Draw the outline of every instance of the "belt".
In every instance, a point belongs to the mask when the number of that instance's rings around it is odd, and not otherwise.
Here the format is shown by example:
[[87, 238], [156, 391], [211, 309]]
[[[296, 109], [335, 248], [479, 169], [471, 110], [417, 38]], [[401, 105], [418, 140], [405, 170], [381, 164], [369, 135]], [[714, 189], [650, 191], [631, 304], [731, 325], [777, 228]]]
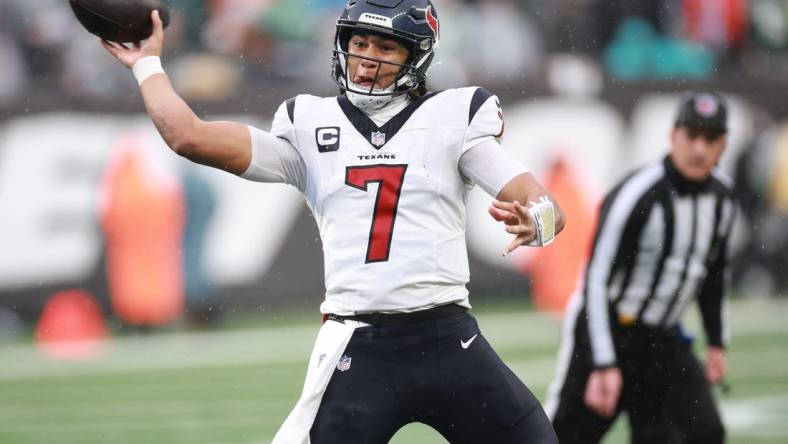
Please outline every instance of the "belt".
[[339, 322], [344, 322], [344, 320], [352, 320], [362, 322], [373, 325], [396, 325], [409, 324], [421, 322], [467, 312], [467, 308], [454, 304], [448, 304], [429, 309], [406, 313], [385, 313], [377, 312], [360, 314], [343, 316], [344, 315], [328, 314], [324, 315], [324, 322], [327, 320], [333, 320]]

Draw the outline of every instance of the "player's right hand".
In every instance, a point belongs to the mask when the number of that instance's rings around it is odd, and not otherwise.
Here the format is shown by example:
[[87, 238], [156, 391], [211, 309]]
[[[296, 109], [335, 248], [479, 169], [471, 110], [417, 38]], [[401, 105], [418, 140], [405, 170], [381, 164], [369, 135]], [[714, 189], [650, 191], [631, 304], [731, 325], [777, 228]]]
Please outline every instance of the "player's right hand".
[[623, 383], [621, 373], [618, 367], [610, 367], [612, 368], [599, 369], [592, 372], [588, 379], [584, 396], [584, 401], [590, 410], [602, 417], [607, 418], [611, 418], [615, 415], [619, 398], [621, 393]]
[[106, 41], [102, 39], [101, 42], [105, 49], [128, 68], [132, 68], [139, 59], [148, 56], [160, 56], [162, 52], [164, 36], [163, 24], [156, 9], [151, 14], [152, 28], [153, 28], [151, 36], [142, 42], [135, 42], [131, 47], [122, 43]]

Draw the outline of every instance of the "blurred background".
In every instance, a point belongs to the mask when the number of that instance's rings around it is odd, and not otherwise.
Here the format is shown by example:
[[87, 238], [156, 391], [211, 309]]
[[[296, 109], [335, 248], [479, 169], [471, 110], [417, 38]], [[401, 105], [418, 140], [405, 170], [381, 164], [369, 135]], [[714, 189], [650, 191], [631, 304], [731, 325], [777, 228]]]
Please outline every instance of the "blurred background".
[[[288, 186], [253, 183], [179, 159], [169, 152], [146, 117], [135, 79], [77, 23], [66, 0], [0, 1], [0, 364], [0, 442], [268, 442], [298, 396], [311, 343], [319, 325], [318, 306], [323, 296], [322, 250], [315, 224], [299, 194]], [[678, 95], [689, 89], [713, 89], [725, 95], [730, 105], [730, 138], [721, 167], [734, 181], [741, 209], [734, 231], [731, 372], [732, 393], [721, 401], [734, 443], [788, 443], [788, 247], [788, 0], [434, 0], [441, 20], [441, 40], [428, 82], [432, 90], [480, 84], [500, 97], [507, 118], [504, 145], [545, 183], [567, 212], [570, 224], [552, 247], [542, 250], [523, 249], [505, 260], [498, 255], [508, 236], [485, 213], [491, 197], [475, 189], [469, 201], [468, 243], [471, 266], [471, 301], [490, 340], [541, 400], [552, 374], [563, 306], [574, 288], [586, 257], [600, 197], [631, 170], [666, 153]], [[335, 95], [338, 91], [329, 74], [334, 21], [346, 2], [338, 0], [168, 0], [172, 22], [166, 32], [164, 66], [179, 93], [205, 119], [232, 119], [268, 129], [277, 105], [296, 94]], [[413, 425], [398, 436], [399, 442], [443, 442], [431, 432]], [[607, 442], [625, 442], [626, 430], [622, 425]]]

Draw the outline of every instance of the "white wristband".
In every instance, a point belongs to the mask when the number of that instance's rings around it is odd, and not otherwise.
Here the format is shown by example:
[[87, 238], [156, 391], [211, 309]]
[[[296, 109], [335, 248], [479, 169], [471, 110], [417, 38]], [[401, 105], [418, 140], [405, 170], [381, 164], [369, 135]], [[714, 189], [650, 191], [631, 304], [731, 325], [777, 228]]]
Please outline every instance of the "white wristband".
[[528, 208], [528, 210], [536, 226], [536, 238], [527, 245], [531, 246], [541, 247], [549, 244], [553, 241], [555, 236], [554, 213], [554, 207], [552, 202], [546, 196], [541, 196], [538, 202], [531, 202]]
[[161, 64], [160, 56], [145, 56], [136, 61], [132, 68], [133, 73], [139, 85], [140, 85], [149, 77], [155, 74], [163, 74], [165, 73]]

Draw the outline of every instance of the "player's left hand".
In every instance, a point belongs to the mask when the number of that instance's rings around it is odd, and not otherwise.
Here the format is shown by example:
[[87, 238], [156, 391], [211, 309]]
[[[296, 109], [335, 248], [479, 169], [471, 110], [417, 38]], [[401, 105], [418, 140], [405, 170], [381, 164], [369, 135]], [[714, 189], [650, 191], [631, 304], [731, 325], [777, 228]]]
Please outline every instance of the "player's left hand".
[[520, 246], [528, 244], [536, 238], [536, 226], [527, 208], [517, 201], [509, 202], [504, 202], [495, 200], [488, 210], [489, 214], [496, 220], [505, 224], [505, 230], [509, 233], [514, 234], [515, 238], [506, 246], [502, 252], [502, 256], [505, 256]]
[[710, 346], [707, 350], [706, 377], [709, 383], [713, 385], [723, 382], [727, 371], [727, 363], [724, 349], [719, 347]]

